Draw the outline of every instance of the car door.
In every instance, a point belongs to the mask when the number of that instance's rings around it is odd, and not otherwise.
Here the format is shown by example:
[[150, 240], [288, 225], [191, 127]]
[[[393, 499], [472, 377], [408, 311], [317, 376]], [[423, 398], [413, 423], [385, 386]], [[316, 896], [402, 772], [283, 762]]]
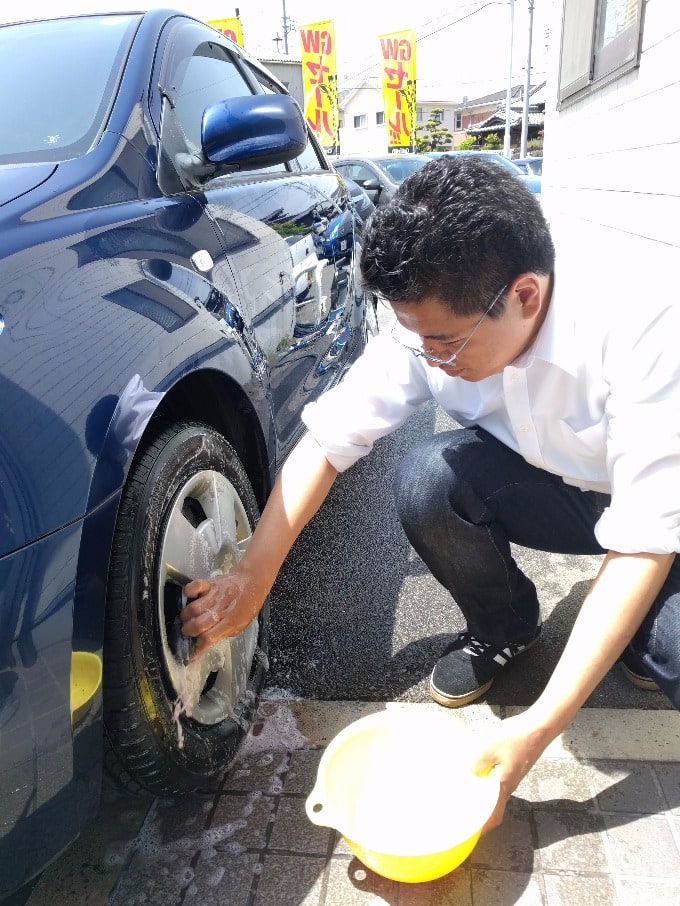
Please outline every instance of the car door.
[[349, 162], [337, 163], [337, 168], [341, 175], [346, 176], [351, 179], [361, 187], [374, 205], [378, 204], [382, 195], [389, 196], [390, 191], [384, 176], [377, 170], [362, 162]]
[[246, 61], [214, 31], [194, 22], [180, 20], [170, 26], [158, 75], [161, 98], [161, 151], [179, 162], [180, 175], [185, 161], [190, 160], [182, 179], [194, 179], [193, 193], [216, 228], [206, 263], [231, 294], [236, 293], [268, 371], [278, 438], [288, 448], [301, 429], [299, 414], [302, 404], [314, 398], [342, 374], [353, 329], [353, 220], [344, 185], [323, 161], [313, 143], [299, 161], [210, 179], [191, 173], [191, 159], [201, 160], [201, 120], [206, 107], [218, 101], [282, 89], [251, 61]]

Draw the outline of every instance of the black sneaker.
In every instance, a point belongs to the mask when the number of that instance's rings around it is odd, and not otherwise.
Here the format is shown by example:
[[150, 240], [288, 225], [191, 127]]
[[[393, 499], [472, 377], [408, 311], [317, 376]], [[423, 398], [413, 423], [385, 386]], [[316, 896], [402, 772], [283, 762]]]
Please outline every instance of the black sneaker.
[[461, 632], [454, 641], [445, 650], [436, 663], [430, 678], [430, 694], [434, 700], [445, 707], [456, 708], [467, 704], [481, 697], [491, 686], [494, 680], [502, 671], [505, 666], [519, 654], [531, 647], [539, 638], [541, 629], [538, 627], [535, 638], [524, 644], [510, 643], [503, 647], [482, 641], [468, 632]]
[[640, 659], [629, 645], [624, 651], [619, 660], [623, 673], [632, 684], [641, 689], [648, 691], [660, 691], [660, 687], [652, 678], [645, 669]]

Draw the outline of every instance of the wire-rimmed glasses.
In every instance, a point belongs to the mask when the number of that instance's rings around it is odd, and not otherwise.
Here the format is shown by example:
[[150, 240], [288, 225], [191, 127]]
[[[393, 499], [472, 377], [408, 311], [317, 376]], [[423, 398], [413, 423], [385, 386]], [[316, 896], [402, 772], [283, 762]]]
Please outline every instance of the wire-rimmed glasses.
[[412, 352], [416, 356], [424, 358], [425, 360], [434, 364], [447, 366], [454, 365], [458, 356], [469, 342], [483, 321], [490, 312], [494, 306], [507, 290], [509, 284], [505, 284], [495, 296], [476, 323], [467, 337], [462, 340], [457, 350], [451, 354], [449, 358], [443, 359], [427, 352], [422, 347], [415, 347], [401, 340], [395, 332], [401, 325], [397, 322], [394, 323], [391, 330], [391, 336], [402, 346]]

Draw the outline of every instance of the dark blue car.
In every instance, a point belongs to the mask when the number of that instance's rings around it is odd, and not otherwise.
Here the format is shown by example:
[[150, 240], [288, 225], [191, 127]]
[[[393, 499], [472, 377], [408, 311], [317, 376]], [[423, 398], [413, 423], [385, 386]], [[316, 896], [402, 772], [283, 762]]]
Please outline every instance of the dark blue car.
[[[298, 106], [258, 63], [206, 24], [167, 10], [149, 13], [69, 18], [0, 27], [0, 495], [0, 898], [26, 881], [72, 841], [98, 807], [103, 765], [127, 788], [171, 796], [197, 788], [230, 763], [251, 724], [267, 666], [267, 609], [239, 636], [217, 646], [187, 667], [187, 643], [178, 630], [185, 579], [227, 571], [242, 554], [278, 469], [301, 432], [300, 408], [340, 379], [376, 327], [372, 305], [365, 306], [357, 269], [361, 221], [353, 215], [345, 187], [307, 131]], [[342, 222], [342, 244], [323, 231]]]

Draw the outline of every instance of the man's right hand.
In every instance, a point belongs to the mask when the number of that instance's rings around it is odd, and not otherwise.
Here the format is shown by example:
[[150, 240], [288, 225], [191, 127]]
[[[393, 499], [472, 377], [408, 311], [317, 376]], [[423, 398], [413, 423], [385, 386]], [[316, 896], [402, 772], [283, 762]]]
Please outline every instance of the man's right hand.
[[246, 628], [259, 612], [268, 592], [239, 564], [227, 574], [207, 579], [196, 579], [187, 584], [184, 589], [188, 602], [180, 613], [183, 635], [196, 638], [191, 654], [191, 660], [199, 657], [214, 644], [227, 637], [234, 637]]

